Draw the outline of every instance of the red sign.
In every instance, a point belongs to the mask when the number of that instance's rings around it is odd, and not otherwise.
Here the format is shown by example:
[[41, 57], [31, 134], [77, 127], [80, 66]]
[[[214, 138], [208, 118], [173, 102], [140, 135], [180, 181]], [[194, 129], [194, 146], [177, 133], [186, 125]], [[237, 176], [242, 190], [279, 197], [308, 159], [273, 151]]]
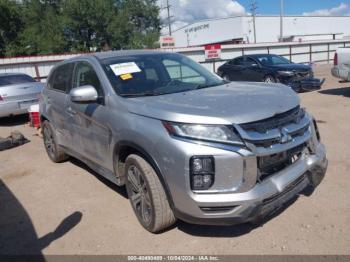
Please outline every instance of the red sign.
[[216, 60], [221, 59], [221, 45], [219, 44], [215, 44], [213, 45], [206, 45], [205, 48], [205, 59], [208, 60]]
[[161, 48], [165, 48], [174, 47], [175, 45], [175, 38], [171, 36], [161, 36], [160, 39], [160, 44]]

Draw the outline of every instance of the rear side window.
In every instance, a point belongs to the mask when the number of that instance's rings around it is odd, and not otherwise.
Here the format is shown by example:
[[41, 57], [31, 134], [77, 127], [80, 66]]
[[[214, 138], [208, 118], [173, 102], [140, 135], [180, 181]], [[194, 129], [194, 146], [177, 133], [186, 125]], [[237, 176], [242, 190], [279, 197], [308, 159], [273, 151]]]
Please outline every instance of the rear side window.
[[27, 75], [21, 74], [17, 74], [19, 75], [10, 75], [0, 76], [0, 86], [12, 85], [26, 83], [35, 82], [35, 80], [29, 76]]
[[229, 64], [234, 65], [243, 65], [244, 61], [243, 57], [238, 57], [240, 58], [237, 58], [233, 60], [230, 61]]
[[74, 67], [74, 63], [69, 63], [71, 64], [65, 64], [60, 66], [56, 68], [51, 77], [48, 83], [49, 88], [51, 88], [58, 91], [65, 92], [69, 89], [72, 81], [72, 74]]

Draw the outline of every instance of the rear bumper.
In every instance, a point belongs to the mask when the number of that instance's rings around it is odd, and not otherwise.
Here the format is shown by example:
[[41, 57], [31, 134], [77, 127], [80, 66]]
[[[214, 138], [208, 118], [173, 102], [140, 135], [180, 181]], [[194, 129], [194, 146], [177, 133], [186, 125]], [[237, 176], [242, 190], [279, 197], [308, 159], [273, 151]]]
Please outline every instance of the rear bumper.
[[[0, 117], [6, 117], [15, 115], [19, 115], [28, 113], [28, 110], [31, 105], [38, 104], [38, 100], [25, 100], [27, 101], [0, 102]], [[26, 104], [24, 107], [19, 106], [21, 105], [19, 104], [23, 102], [31, 102]]]
[[350, 69], [347, 69], [340, 66], [336, 66], [332, 68], [331, 72], [334, 77], [347, 81], [350, 81]]
[[307, 155], [294, 164], [260, 183], [257, 183], [255, 187], [249, 191], [244, 193], [226, 194], [202, 194], [192, 195], [193, 213], [185, 213], [180, 210], [176, 210], [176, 216], [181, 219], [190, 223], [210, 225], [230, 225], [243, 223], [257, 220], [280, 209], [287, 203], [298, 195], [302, 191], [308, 187], [317, 187], [324, 178], [328, 165], [325, 149], [323, 145], [319, 143], [315, 154], [311, 155]]

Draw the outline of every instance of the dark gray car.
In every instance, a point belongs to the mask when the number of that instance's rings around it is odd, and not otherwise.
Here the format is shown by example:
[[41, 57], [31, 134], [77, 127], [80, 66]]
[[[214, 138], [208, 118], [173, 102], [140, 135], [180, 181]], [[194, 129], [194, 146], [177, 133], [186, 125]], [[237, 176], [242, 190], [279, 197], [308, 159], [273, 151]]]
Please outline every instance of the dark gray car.
[[301, 108], [296, 94], [289, 88], [282, 85], [278, 88], [262, 83], [228, 83], [185, 56], [172, 53], [145, 51], [121, 51], [94, 54], [75, 58], [57, 65], [50, 74], [43, 96], [41, 107], [44, 141], [49, 157], [55, 162], [65, 161], [70, 155], [83, 161], [98, 173], [120, 186], [125, 185], [134, 211], [141, 224], [150, 232], [158, 232], [172, 225], [177, 218], [193, 223], [208, 224], [233, 224], [256, 220], [276, 210], [308, 186], [316, 187], [321, 181], [327, 169], [327, 160], [324, 146], [321, 142], [316, 123], [311, 115]]

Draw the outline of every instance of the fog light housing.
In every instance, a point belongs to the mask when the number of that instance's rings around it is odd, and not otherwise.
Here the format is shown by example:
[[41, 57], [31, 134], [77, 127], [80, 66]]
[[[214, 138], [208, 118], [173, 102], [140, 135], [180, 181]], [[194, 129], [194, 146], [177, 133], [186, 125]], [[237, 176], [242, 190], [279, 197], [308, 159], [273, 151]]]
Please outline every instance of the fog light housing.
[[207, 190], [214, 184], [215, 172], [214, 158], [211, 156], [195, 156], [190, 159], [190, 171], [191, 189], [195, 191], [203, 190]]

